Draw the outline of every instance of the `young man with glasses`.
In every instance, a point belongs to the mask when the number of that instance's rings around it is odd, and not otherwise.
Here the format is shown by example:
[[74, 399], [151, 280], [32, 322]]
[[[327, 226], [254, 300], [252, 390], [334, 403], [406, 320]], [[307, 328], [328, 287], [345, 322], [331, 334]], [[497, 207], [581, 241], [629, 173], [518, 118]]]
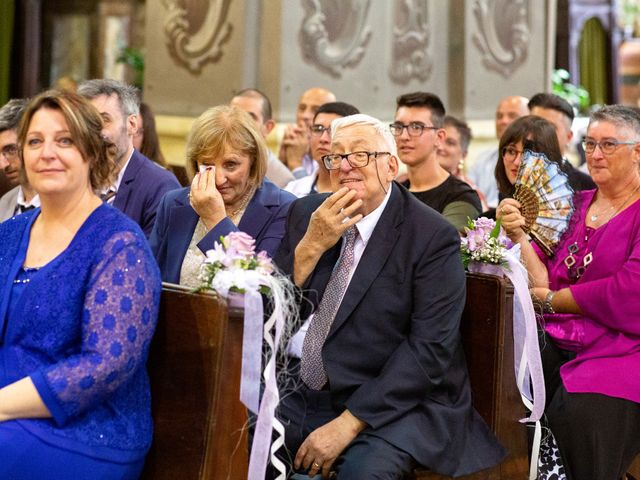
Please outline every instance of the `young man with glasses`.
[[298, 197], [302, 197], [314, 193], [321, 193], [331, 191], [331, 182], [329, 172], [322, 162], [322, 157], [330, 153], [331, 135], [331, 122], [336, 119], [359, 113], [357, 108], [349, 104], [342, 102], [330, 102], [320, 106], [314, 116], [310, 129], [310, 139], [309, 143], [311, 156], [318, 165], [313, 174], [292, 181], [284, 188]]
[[418, 199], [440, 213], [460, 231], [466, 226], [468, 218], [476, 218], [483, 209], [479, 197], [473, 188], [440, 166], [436, 150], [446, 140], [446, 132], [443, 127], [445, 112], [442, 102], [436, 95], [425, 92], [415, 92], [398, 96], [395, 120], [390, 126], [391, 132], [395, 137], [401, 162], [407, 166], [408, 180], [403, 183]]
[[331, 152], [322, 158], [330, 173], [334, 193], [312, 195], [296, 200], [289, 211], [286, 232], [274, 261], [301, 288], [301, 319], [309, 319], [309, 328], [303, 342], [299, 374], [293, 373], [296, 365], [290, 364], [295, 389], [282, 392], [278, 415], [285, 426], [285, 444], [295, 470], [327, 478], [335, 470], [339, 479], [401, 478], [419, 464], [444, 475], [464, 475], [495, 465], [505, 454], [471, 405], [471, 396], [459, 330], [464, 301], [465, 276], [459, 257], [459, 235], [446, 220], [393, 181], [398, 171], [397, 148], [388, 127], [368, 115], [354, 115], [331, 122]]
[[0, 165], [9, 183], [13, 188], [3, 195], [0, 199], [0, 222], [20, 213], [40, 206], [39, 197], [29, 184], [25, 175], [21, 174], [22, 166], [17, 140], [17, 129], [26, 104], [26, 100], [20, 99], [12, 99], [0, 109]]

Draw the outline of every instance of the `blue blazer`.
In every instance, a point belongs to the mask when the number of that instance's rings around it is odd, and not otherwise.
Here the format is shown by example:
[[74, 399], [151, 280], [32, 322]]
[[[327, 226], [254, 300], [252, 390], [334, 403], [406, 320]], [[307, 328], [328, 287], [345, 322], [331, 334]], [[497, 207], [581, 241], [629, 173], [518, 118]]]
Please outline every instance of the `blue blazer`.
[[[229, 218], [225, 218], [206, 234], [197, 245], [203, 253], [214, 247], [214, 243], [222, 236], [234, 231], [242, 231], [252, 236], [256, 241], [256, 251], [265, 250], [271, 257], [275, 253], [284, 234], [286, 218], [291, 202], [297, 198], [290, 193], [282, 190], [272, 183], [265, 179], [261, 187], [257, 189], [237, 227]], [[199, 217], [190, 204], [188, 197], [190, 188], [186, 187], [166, 194], [163, 198], [158, 209], [155, 225], [149, 240], [153, 252], [159, 265], [163, 282], [179, 283], [181, 266], [195, 230]]]
[[[423, 204], [402, 186], [394, 183], [390, 198], [369, 240], [345, 293], [322, 349], [322, 356], [329, 381], [332, 402], [337, 417], [345, 408], [369, 425], [363, 432], [379, 437], [409, 453], [420, 463], [441, 474], [460, 476], [498, 464], [505, 453], [471, 404], [471, 393], [459, 329], [460, 321], [465, 302], [465, 277], [459, 252], [459, 236], [454, 227], [434, 210]], [[286, 234], [274, 260], [285, 273], [292, 273], [295, 249], [308, 228], [310, 216], [326, 198], [327, 194], [317, 194], [298, 199], [290, 209]], [[320, 301], [340, 253], [341, 240], [325, 252], [303, 286], [305, 300], [301, 300], [301, 317], [306, 318]]]
[[148, 238], [151, 233], [160, 201], [166, 192], [180, 188], [180, 184], [174, 174], [156, 164], [135, 149], [126, 169], [120, 185], [114, 199], [113, 206], [124, 213], [138, 224]]

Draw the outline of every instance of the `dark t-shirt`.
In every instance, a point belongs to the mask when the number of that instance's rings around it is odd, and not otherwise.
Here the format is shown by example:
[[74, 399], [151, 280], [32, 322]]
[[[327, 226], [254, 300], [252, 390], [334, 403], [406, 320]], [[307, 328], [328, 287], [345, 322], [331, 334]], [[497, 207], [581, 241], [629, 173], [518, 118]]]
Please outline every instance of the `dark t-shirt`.
[[[434, 188], [424, 191], [419, 192], [413, 191], [411, 192], [421, 201], [440, 213], [450, 204], [454, 202], [465, 202], [471, 204], [478, 212], [482, 212], [482, 206], [478, 195], [473, 188], [463, 181], [452, 175], [450, 175], [443, 183]], [[410, 185], [409, 180], [403, 182], [403, 186], [409, 189]]]

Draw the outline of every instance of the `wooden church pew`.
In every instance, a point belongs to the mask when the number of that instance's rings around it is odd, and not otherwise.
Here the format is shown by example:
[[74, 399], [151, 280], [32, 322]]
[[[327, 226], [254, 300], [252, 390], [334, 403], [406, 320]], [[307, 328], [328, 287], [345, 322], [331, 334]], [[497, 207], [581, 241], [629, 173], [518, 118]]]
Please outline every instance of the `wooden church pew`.
[[[528, 460], [526, 426], [517, 421], [526, 414], [516, 386], [514, 370], [512, 313], [513, 309], [513, 289], [509, 281], [498, 277], [480, 274], [467, 273], [467, 297], [461, 325], [462, 335], [468, 366], [474, 406], [509, 453], [505, 460], [498, 466], [470, 475], [457, 478], [472, 480], [506, 480], [527, 478], [528, 470]], [[416, 470], [414, 480], [445, 480], [453, 477], [442, 476], [423, 470]]]
[[[146, 462], [142, 479], [245, 479], [248, 463], [246, 429], [246, 410], [239, 400], [239, 379], [241, 363], [242, 310], [227, 310], [226, 302], [211, 294], [193, 294], [182, 287], [166, 284], [163, 289], [159, 322], [149, 359], [155, 432], [153, 445]], [[527, 479], [528, 465], [526, 427], [518, 422], [524, 412], [515, 383], [513, 365], [512, 320], [513, 290], [508, 281], [495, 277], [478, 274], [467, 274], [467, 299], [462, 322], [462, 331], [475, 407], [510, 453], [503, 463], [493, 468], [460, 478], [470, 480]], [[418, 469], [413, 478], [417, 480], [443, 480], [451, 478]], [[630, 472], [640, 479], [640, 462], [638, 458]]]
[[246, 425], [247, 411], [239, 401], [239, 383], [241, 367], [242, 319], [240, 315], [228, 315], [226, 302], [212, 294], [195, 294], [180, 286], [164, 284], [162, 294], [158, 327], [152, 344], [148, 366], [151, 383], [154, 424], [154, 441], [146, 462], [142, 478], [158, 480], [225, 479], [241, 479], [246, 477], [248, 463]]

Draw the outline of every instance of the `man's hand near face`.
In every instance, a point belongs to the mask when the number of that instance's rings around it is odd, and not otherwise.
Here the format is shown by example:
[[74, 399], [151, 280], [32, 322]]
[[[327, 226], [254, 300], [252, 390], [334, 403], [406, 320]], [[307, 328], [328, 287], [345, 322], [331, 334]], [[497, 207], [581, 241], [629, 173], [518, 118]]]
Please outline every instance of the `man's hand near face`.
[[295, 251], [294, 270], [294, 281], [296, 285], [302, 286], [324, 252], [334, 246], [345, 231], [363, 218], [363, 214], [355, 214], [362, 205], [362, 200], [356, 198], [356, 192], [344, 187], [328, 197], [312, 215], [306, 233], [297, 246]]

